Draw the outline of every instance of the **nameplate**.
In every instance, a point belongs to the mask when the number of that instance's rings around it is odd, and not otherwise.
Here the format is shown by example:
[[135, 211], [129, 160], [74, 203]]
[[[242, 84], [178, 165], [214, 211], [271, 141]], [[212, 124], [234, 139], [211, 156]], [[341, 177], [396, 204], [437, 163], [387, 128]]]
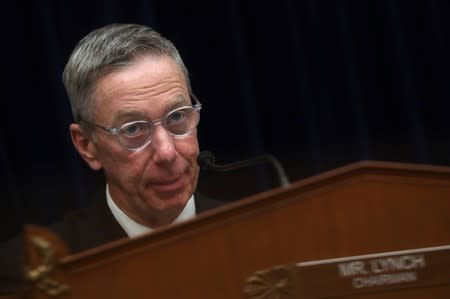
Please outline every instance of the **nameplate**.
[[443, 246], [381, 253], [324, 260], [296, 263], [296, 279], [305, 298], [325, 298], [329, 296], [337, 296], [385, 291], [394, 289], [427, 287], [441, 285], [450, 284], [450, 246]]
[[443, 246], [388, 252], [357, 256], [353, 256], [331, 259], [302, 262], [292, 265], [281, 265], [255, 272], [252, 276], [248, 278], [244, 292], [251, 298], [269, 299], [274, 298], [322, 298], [350, 296], [365, 293], [374, 293], [405, 289], [450, 285], [450, 245]]

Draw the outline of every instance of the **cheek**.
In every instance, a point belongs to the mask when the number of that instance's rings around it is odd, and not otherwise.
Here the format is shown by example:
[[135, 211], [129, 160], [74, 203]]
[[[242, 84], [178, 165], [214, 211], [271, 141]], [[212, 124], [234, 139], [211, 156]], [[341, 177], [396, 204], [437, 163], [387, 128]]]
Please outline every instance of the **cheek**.
[[151, 162], [151, 157], [149, 149], [144, 149], [143, 151], [134, 152], [130, 152], [127, 157], [122, 160], [121, 163], [123, 170], [124, 176], [128, 176], [130, 180], [135, 177], [142, 177]]
[[197, 157], [199, 153], [199, 147], [197, 139], [195, 135], [191, 136], [189, 136], [183, 139], [176, 140], [175, 145], [177, 151], [181, 157], [190, 162], [190, 164], [196, 164]]
[[136, 177], [140, 177], [145, 167], [147, 159], [145, 156], [145, 153], [133, 152], [126, 151], [121, 148], [115, 148], [111, 146], [109, 151], [102, 153], [103, 160], [104, 170], [109, 177], [114, 177], [116, 180], [131, 181], [135, 180]]
[[197, 159], [199, 152], [199, 147], [198, 142], [196, 136], [189, 140], [185, 140], [176, 145], [177, 150], [179, 154], [185, 162], [185, 163], [189, 165], [190, 172], [189, 173], [189, 186], [188, 190], [190, 194], [194, 193], [197, 186], [197, 182], [199, 174], [200, 168], [197, 163]]

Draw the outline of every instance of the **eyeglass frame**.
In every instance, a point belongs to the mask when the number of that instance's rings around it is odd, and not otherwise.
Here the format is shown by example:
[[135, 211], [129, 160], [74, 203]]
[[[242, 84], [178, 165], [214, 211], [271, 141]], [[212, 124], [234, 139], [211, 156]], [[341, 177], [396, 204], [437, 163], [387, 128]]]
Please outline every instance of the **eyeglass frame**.
[[[192, 93], [190, 93], [190, 97], [196, 102], [191, 105], [187, 105], [176, 108], [170, 111], [160, 118], [155, 120], [139, 120], [128, 122], [122, 124], [117, 127], [113, 128], [106, 127], [86, 120], [82, 118], [79, 119], [79, 122], [83, 122], [91, 126], [101, 129], [110, 134], [116, 136], [117, 140], [121, 147], [129, 151], [137, 151], [147, 146], [151, 143], [152, 139], [150, 135], [147, 141], [141, 146], [137, 148], [131, 148], [127, 147], [120, 142], [119, 133], [122, 128], [128, 125], [135, 123], [148, 123], [155, 127], [163, 122], [163, 120], [167, 118], [167, 116], [176, 111], [187, 108], [192, 108], [196, 109], [199, 114], [202, 107], [202, 105], [196, 96]], [[167, 130], [170, 135], [176, 137], [182, 137], [186, 136], [191, 133], [194, 128], [196, 128], [199, 122], [199, 118], [196, 125], [192, 129], [185, 133], [180, 135], [174, 134]]]

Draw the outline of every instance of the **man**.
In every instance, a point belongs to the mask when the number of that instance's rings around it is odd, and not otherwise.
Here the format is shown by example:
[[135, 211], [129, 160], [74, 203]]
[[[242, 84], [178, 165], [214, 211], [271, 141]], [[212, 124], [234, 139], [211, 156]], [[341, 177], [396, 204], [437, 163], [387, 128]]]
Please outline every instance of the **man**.
[[[70, 133], [76, 150], [93, 170], [103, 170], [107, 183], [105, 193], [87, 210], [70, 214], [65, 220], [51, 227], [68, 245], [73, 253], [121, 238], [138, 236], [159, 227], [191, 218], [197, 213], [221, 204], [195, 193], [199, 172], [197, 161], [199, 150], [196, 127], [199, 121], [201, 105], [192, 92], [186, 67], [173, 44], [148, 27], [130, 24], [113, 24], [94, 31], [81, 40], [72, 53], [63, 73], [63, 81], [71, 103], [75, 123], [70, 125]], [[12, 259], [3, 265], [4, 269], [11, 268]], [[0, 287], [0, 293], [7, 288], [5, 281]], [[19, 288], [18, 284], [9, 289]], [[22, 263], [14, 260], [14, 265]]]
[[195, 214], [195, 201], [193, 197], [200, 169], [196, 162], [199, 151], [196, 131], [201, 105], [192, 92], [187, 69], [173, 44], [151, 29], [143, 26], [114, 24], [95, 31], [83, 38], [72, 54], [64, 70], [63, 81], [70, 99], [76, 124], [69, 126], [75, 148], [93, 170], [103, 170], [107, 181], [106, 196], [108, 205], [117, 221], [130, 237], [173, 222], [189, 218]]

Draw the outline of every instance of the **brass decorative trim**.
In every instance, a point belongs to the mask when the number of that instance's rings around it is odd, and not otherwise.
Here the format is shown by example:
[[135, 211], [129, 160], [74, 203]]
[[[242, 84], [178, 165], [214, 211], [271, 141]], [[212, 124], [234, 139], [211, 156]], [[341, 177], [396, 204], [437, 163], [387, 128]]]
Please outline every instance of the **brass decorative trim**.
[[25, 277], [40, 290], [46, 294], [51, 297], [57, 297], [69, 291], [70, 287], [51, 278], [50, 276], [55, 267], [56, 262], [55, 260], [54, 251], [51, 245], [48, 241], [43, 238], [35, 236], [31, 238], [32, 244], [37, 248], [38, 254], [41, 260], [41, 264], [31, 270], [26, 267], [25, 272]]
[[243, 291], [252, 299], [287, 299], [294, 298], [295, 294], [295, 289], [291, 277], [291, 267], [287, 266], [276, 266], [269, 269], [255, 272], [254, 274], [247, 279], [247, 283]]

